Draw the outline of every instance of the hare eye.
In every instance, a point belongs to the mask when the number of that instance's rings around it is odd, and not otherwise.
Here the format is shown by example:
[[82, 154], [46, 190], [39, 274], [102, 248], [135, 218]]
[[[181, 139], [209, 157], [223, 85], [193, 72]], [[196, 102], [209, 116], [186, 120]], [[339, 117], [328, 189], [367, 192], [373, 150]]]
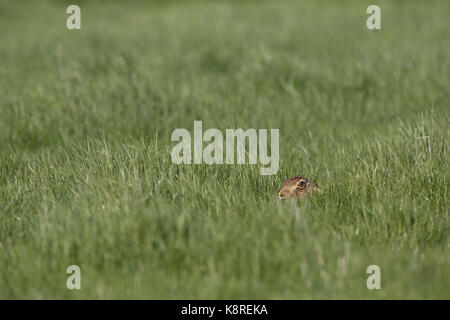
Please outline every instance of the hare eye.
[[298, 186], [302, 188], [305, 188], [306, 187], [306, 183], [304, 181], [300, 181], [299, 183], [298, 181]]

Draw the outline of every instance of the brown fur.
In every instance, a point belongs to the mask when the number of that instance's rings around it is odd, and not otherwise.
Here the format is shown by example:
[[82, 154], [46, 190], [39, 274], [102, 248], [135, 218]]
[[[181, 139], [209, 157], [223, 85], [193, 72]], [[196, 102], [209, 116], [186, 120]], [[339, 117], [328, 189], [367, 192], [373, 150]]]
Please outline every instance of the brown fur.
[[319, 185], [316, 183], [306, 178], [299, 176], [286, 179], [283, 188], [278, 192], [279, 199], [284, 200], [291, 200], [305, 197], [305, 196], [314, 192], [315, 191], [320, 191]]

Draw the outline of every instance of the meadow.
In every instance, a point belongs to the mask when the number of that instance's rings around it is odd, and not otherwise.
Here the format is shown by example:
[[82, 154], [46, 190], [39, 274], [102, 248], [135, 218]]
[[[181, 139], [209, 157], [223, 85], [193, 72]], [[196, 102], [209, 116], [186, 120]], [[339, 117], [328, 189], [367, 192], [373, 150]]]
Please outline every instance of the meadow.
[[[5, 1], [0, 1], [0, 299], [450, 299], [449, 191], [450, 57], [450, 1], [376, 1], [381, 8], [381, 30], [366, 29], [368, 1], [107, 1], [75, 1], [81, 8], [81, 31], [65, 28], [67, 1]], [[206, 128], [275, 128], [280, 130], [280, 170], [273, 176], [261, 176], [256, 165], [175, 165], [170, 159], [172, 133], [177, 127], [192, 130], [194, 120], [201, 120]], [[277, 194], [287, 176], [304, 175], [319, 183], [323, 192], [293, 204], [279, 202]], [[81, 267], [81, 290], [66, 289], [66, 269], [70, 264]], [[381, 270], [381, 290], [369, 290], [366, 285], [368, 265], [378, 265]]]

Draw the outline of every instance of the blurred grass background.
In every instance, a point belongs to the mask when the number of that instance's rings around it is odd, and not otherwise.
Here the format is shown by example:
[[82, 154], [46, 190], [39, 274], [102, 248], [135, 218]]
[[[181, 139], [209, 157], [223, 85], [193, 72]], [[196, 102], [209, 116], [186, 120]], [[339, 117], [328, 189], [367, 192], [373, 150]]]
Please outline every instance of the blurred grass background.
[[[450, 279], [448, 189], [450, 30], [448, 1], [376, 1], [381, 8], [381, 31], [369, 31], [366, 27], [368, 1], [53, 1], [1, 1], [0, 13], [0, 298], [129, 298], [148, 299], [197, 298], [309, 299], [364, 298], [449, 299]], [[203, 128], [280, 128], [280, 170], [275, 176], [260, 176], [258, 166], [175, 166], [170, 161], [170, 133], [177, 128], [193, 129], [193, 120], [203, 120]], [[295, 205], [281, 204], [276, 197], [285, 177], [302, 174], [318, 182], [324, 193]], [[81, 31], [68, 31], [65, 26], [67, 5], [75, 3], [81, 5]], [[66, 266], [73, 264], [81, 266], [82, 290], [66, 290]], [[382, 290], [366, 289], [366, 268], [373, 263], [381, 267]]]

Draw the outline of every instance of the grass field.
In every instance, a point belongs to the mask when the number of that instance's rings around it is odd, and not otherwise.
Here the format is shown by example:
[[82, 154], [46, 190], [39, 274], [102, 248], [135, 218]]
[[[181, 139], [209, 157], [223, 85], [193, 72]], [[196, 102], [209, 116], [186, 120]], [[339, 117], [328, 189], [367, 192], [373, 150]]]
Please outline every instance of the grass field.
[[[376, 1], [381, 8], [381, 31], [366, 29], [366, 7], [374, 1], [107, 1], [73, 1], [81, 6], [82, 29], [70, 31], [65, 27], [67, 1], [2, 1], [0, 10], [0, 298], [63, 299], [102, 298], [173, 299], [177, 298], [330, 299], [450, 299], [449, 203], [450, 41], [450, 1]], [[204, 128], [280, 128], [280, 170], [274, 176], [261, 176], [256, 165], [174, 165], [170, 158], [172, 130], [182, 127], [192, 131], [194, 120], [202, 120]], [[292, 205], [276, 199], [285, 177], [304, 174], [320, 184], [323, 193]], [[66, 289], [66, 267], [73, 264], [81, 266], [82, 290]], [[367, 266], [375, 264], [381, 267], [381, 290], [367, 290]]]

